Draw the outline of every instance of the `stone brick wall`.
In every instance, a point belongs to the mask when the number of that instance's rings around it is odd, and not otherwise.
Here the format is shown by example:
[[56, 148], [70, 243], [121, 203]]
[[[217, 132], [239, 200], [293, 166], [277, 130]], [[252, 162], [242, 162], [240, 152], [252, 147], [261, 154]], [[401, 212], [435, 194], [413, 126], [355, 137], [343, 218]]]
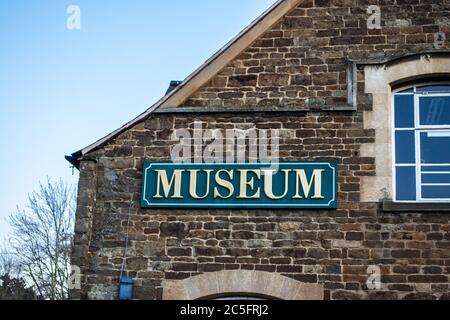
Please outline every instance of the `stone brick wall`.
[[[163, 296], [161, 284], [164, 279], [184, 279], [201, 273], [237, 269], [276, 272], [302, 282], [324, 284], [326, 298], [336, 299], [357, 298], [449, 298], [450, 244], [450, 217], [448, 213], [425, 213], [389, 214], [382, 211], [379, 203], [359, 203], [359, 182], [361, 176], [375, 174], [373, 158], [359, 158], [359, 143], [372, 141], [373, 132], [361, 130], [361, 117], [359, 113], [337, 112], [329, 114], [318, 111], [287, 116], [274, 114], [269, 119], [263, 114], [243, 116], [227, 115], [207, 115], [187, 116], [161, 115], [155, 116], [118, 137], [112, 143], [92, 154], [99, 160], [96, 166], [97, 184], [96, 206], [94, 210], [93, 229], [83, 287], [78, 296], [95, 299], [117, 299], [117, 285], [124, 253], [126, 229], [131, 196], [133, 200], [125, 274], [136, 279], [135, 299], [159, 299]], [[139, 208], [142, 168], [143, 160], [170, 160], [171, 129], [192, 127], [195, 120], [201, 120], [214, 128], [239, 127], [250, 124], [260, 128], [279, 127], [283, 135], [280, 147], [283, 159], [336, 159], [339, 163], [339, 210], [156, 210]], [[383, 290], [366, 290], [368, 265], [381, 265]]]
[[[73, 263], [82, 265], [82, 288], [71, 292], [72, 298], [117, 299], [118, 284], [124, 253], [129, 211], [131, 215], [129, 229], [129, 242], [124, 273], [135, 280], [134, 298], [139, 299], [161, 299], [163, 295], [163, 280], [184, 279], [203, 273], [225, 270], [252, 270], [278, 273], [301, 282], [323, 284], [325, 299], [411, 299], [415, 298], [450, 299], [450, 213], [441, 212], [384, 213], [379, 202], [363, 204], [360, 200], [361, 177], [376, 175], [375, 158], [361, 157], [361, 144], [375, 144], [375, 129], [365, 129], [362, 112], [371, 108], [370, 96], [365, 95], [361, 69], [358, 77], [359, 87], [357, 111], [324, 111], [346, 103], [346, 68], [349, 58], [360, 61], [379, 60], [432, 50], [435, 31], [444, 31], [450, 39], [450, 1], [396, 1], [396, 6], [390, 1], [341, 0], [313, 2], [308, 0], [254, 44], [183, 105], [193, 107], [225, 107], [224, 112], [215, 114], [154, 114], [88, 156], [90, 160], [82, 161]], [[280, 158], [287, 160], [336, 159], [339, 165], [339, 210], [156, 210], [139, 208], [143, 160], [170, 160], [170, 148], [177, 142], [172, 140], [173, 129], [192, 128], [195, 120], [206, 122], [207, 129], [259, 128], [280, 130]], [[226, 107], [262, 107], [296, 107], [297, 112], [253, 113], [226, 113]], [[381, 5], [383, 21], [382, 30], [366, 30], [367, 8], [370, 4]], [[369, 265], [381, 266], [383, 287], [379, 290], [368, 290], [366, 283]]]
[[[185, 103], [186, 107], [226, 107], [257, 108], [269, 107], [310, 109], [315, 108], [332, 108], [347, 103], [347, 82], [346, 73], [348, 61], [376, 61], [434, 49], [434, 33], [443, 32], [450, 38], [450, 2], [445, 0], [436, 1], [428, 0], [395, 1], [345, 0], [307, 0], [265, 34]], [[368, 5], [377, 5], [381, 8], [382, 29], [367, 29]], [[448, 40], [442, 48], [450, 49]]]

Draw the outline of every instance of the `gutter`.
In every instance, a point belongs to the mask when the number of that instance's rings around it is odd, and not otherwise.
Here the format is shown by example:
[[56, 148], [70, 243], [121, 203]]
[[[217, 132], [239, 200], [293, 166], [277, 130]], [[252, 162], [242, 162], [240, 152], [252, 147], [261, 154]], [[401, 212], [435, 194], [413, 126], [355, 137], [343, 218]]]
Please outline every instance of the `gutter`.
[[79, 170], [79, 167], [80, 161], [82, 157], [82, 152], [81, 150], [76, 152], [71, 154], [72, 155], [65, 156], [65, 159], [74, 167]]

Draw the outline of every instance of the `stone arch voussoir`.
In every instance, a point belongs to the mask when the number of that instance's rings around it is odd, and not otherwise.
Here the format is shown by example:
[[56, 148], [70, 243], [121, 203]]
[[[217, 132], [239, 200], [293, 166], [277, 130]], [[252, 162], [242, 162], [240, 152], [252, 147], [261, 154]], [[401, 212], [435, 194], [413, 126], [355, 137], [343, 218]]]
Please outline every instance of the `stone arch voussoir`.
[[323, 300], [323, 285], [315, 283], [303, 283], [279, 274], [259, 271], [241, 270], [233, 270], [207, 273], [182, 280], [176, 280], [164, 281], [163, 286], [163, 300], [194, 300], [209, 297], [231, 294], [247, 294], [285, 300]]

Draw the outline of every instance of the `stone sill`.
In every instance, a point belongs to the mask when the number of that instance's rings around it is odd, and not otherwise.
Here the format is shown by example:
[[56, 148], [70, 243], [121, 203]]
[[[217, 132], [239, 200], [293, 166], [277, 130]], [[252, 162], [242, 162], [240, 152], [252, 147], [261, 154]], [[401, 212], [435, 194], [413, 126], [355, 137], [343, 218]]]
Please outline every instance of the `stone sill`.
[[450, 212], [450, 203], [404, 203], [394, 202], [390, 200], [383, 200], [383, 211], [388, 212], [421, 212], [419, 211], [426, 212]]
[[314, 108], [294, 108], [272, 107], [262, 107], [250, 108], [246, 107], [242, 108], [228, 107], [187, 107], [165, 108], [156, 109], [155, 113], [160, 114], [168, 114], [191, 113], [287, 113], [300, 112], [298, 113], [314, 112], [329, 111], [327, 112], [340, 111], [356, 111], [354, 107], [350, 105], [340, 105], [336, 106], [326, 106]]

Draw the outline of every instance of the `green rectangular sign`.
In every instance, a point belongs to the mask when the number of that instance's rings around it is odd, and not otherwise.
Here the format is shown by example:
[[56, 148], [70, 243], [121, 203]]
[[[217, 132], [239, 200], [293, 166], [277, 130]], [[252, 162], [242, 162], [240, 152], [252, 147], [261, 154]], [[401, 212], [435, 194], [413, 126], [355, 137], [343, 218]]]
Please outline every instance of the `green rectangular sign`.
[[283, 162], [275, 164], [253, 163], [219, 164], [187, 164], [151, 162], [144, 162], [141, 204], [143, 208], [288, 208], [323, 208], [330, 209], [337, 208], [337, 163], [333, 161], [322, 161], [318, 162]]

